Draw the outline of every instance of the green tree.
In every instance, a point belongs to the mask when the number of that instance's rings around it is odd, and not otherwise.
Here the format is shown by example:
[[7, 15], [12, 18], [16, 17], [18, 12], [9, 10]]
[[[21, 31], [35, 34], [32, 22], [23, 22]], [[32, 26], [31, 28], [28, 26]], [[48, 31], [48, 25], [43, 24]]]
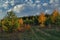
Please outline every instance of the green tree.
[[8, 32], [12, 32], [14, 29], [15, 31], [18, 26], [18, 22], [17, 17], [13, 11], [9, 12], [7, 12], [7, 14], [4, 19], [4, 24], [3, 28], [7, 29]]
[[46, 20], [45, 23], [46, 26], [50, 28], [51, 28], [52, 22], [50, 15]]
[[56, 18], [55, 24], [57, 32], [58, 30], [59, 32], [60, 26], [60, 13]]
[[58, 26], [60, 26], [60, 16], [59, 14], [56, 18], [55, 24]]
[[38, 16], [35, 16], [33, 22], [34, 25], [38, 25], [39, 21], [38, 23]]

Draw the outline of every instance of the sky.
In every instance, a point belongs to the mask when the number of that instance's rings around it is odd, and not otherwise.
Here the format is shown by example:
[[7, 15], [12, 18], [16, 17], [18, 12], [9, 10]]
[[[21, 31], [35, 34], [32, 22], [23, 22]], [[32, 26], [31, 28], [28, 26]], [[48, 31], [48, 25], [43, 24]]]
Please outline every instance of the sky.
[[50, 14], [54, 11], [52, 10], [58, 9], [59, 12], [60, 10], [60, 0], [0, 0], [0, 19], [4, 18], [7, 14], [7, 12], [11, 11], [11, 10], [19, 17], [27, 16], [38, 15], [42, 12]]

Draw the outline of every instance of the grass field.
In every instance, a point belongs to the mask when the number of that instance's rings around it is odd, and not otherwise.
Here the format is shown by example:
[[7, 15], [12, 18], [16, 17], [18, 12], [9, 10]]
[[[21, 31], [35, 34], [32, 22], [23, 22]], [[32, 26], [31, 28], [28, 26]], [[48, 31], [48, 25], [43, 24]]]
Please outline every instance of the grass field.
[[31, 27], [30, 31], [21, 32], [9, 33], [0, 33], [0, 40], [60, 40], [60, 30], [58, 31], [55, 29], [40, 29], [36, 26], [37, 27], [33, 26], [35, 27]]

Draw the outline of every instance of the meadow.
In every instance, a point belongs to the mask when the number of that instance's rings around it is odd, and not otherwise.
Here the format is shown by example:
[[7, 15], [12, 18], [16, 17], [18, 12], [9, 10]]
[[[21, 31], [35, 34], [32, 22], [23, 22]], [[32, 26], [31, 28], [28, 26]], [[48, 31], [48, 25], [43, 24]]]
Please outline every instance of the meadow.
[[55, 28], [50, 29], [48, 28], [38, 28], [41, 26], [35, 26], [31, 27], [29, 31], [19, 32], [8, 33], [4, 32], [0, 33], [0, 40], [60, 40], [60, 30], [58, 30]]

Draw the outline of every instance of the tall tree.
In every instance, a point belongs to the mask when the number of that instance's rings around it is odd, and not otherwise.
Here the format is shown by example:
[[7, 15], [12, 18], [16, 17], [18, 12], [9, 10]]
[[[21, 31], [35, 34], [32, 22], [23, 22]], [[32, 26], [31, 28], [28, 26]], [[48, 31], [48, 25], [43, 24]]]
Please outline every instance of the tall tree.
[[40, 22], [38, 23], [42, 23], [39, 25], [44, 26], [44, 24], [46, 20], [45, 14], [42, 12], [39, 16], [38, 21]]
[[52, 14], [51, 19], [53, 23], [56, 21], [56, 18], [59, 14], [58, 10], [54, 10]]
[[17, 21], [19, 21], [19, 24], [23, 25], [23, 19], [21, 18]]
[[13, 11], [9, 12], [7, 12], [7, 14], [4, 19], [3, 21], [4, 21], [3, 29], [5, 30], [6, 29], [10, 32], [11, 32], [17, 28], [18, 26], [18, 22], [17, 17]]

